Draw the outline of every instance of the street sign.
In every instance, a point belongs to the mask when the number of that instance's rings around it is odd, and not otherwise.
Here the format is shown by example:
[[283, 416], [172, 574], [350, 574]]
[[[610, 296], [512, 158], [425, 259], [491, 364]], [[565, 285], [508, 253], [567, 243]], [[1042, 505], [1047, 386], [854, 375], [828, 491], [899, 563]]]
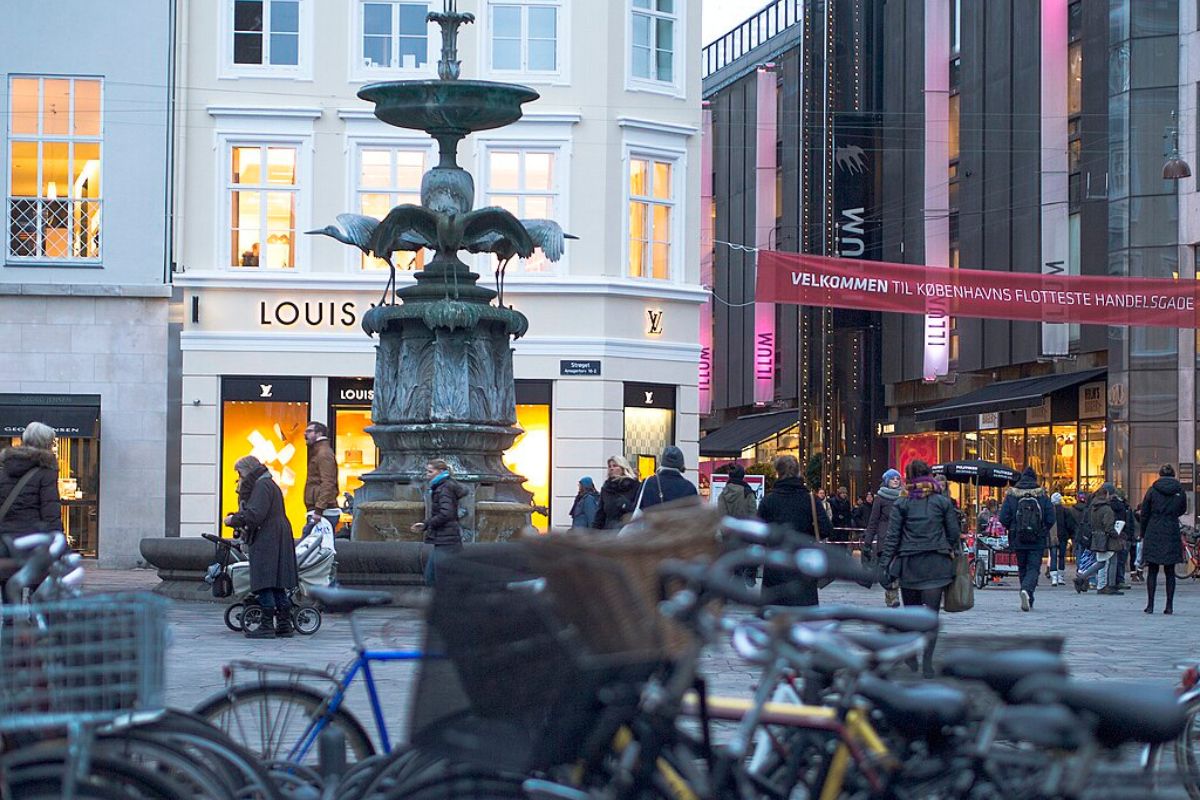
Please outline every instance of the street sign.
[[601, 360], [562, 360], [560, 363], [560, 375], [565, 376], [597, 376], [601, 375]]

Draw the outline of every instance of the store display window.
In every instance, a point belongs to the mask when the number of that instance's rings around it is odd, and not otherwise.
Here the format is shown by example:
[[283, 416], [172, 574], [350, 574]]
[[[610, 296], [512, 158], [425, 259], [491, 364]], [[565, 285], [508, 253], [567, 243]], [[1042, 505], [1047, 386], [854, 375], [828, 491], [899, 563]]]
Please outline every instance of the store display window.
[[1080, 490], [1090, 492], [1099, 488], [1105, 481], [1105, 470], [1106, 426], [1103, 421], [1093, 423], [1081, 423], [1079, 427], [1079, 457], [1078, 465]]
[[675, 422], [676, 390], [674, 386], [637, 383], [625, 383], [624, 388], [624, 451], [627, 458], [643, 479], [654, 473], [658, 465], [658, 459], [665, 447], [675, 443]]
[[1054, 441], [1054, 453], [1052, 467], [1047, 481], [1051, 493], [1058, 492], [1066, 497], [1075, 495], [1078, 491], [1077, 470], [1079, 450], [1077, 425], [1057, 425], [1053, 427]]
[[97, 557], [99, 545], [100, 454], [100, 395], [56, 395], [0, 394], [0, 446], [21, 446], [20, 436], [28, 422], [39, 421], [56, 430], [55, 453], [58, 464], [58, 483], [63, 529], [72, 547], [87, 557]]
[[1026, 456], [1025, 445], [1025, 428], [1005, 429], [1001, 435], [1001, 463], [1019, 471], [1024, 468]]
[[[237, 510], [237, 477], [233, 465], [245, 455], [253, 455], [267, 466], [283, 493], [286, 513], [296, 536], [301, 534], [306, 514], [303, 493], [307, 472], [307, 452], [303, 433], [310, 419], [310, 381], [306, 379], [273, 377], [227, 378], [222, 380], [221, 487], [221, 518]], [[228, 536], [232, 531], [222, 527], [222, 534]]]
[[373, 439], [365, 429], [372, 424], [371, 409], [373, 398], [373, 380], [368, 378], [330, 378], [329, 383], [329, 423], [333, 448], [338, 466], [339, 502], [346, 492], [353, 494], [363, 484], [361, 476], [374, 470], [378, 463], [378, 450]]
[[[507, 468], [525, 478], [524, 487], [532, 493], [535, 506], [548, 509], [551, 493], [551, 433], [552, 383], [548, 381], [527, 381], [517, 380], [515, 385], [517, 426], [523, 430], [503, 457], [503, 462]], [[548, 530], [550, 521], [546, 514], [533, 513], [532, 524], [540, 531]]]

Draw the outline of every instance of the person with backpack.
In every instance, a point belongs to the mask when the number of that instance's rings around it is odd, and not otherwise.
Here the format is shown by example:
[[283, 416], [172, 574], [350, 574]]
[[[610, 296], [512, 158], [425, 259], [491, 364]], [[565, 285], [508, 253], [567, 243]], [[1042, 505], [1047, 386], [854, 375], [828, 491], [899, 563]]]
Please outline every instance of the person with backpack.
[[1032, 467], [1027, 465], [1013, 488], [1009, 490], [1000, 511], [999, 520], [1009, 531], [1009, 547], [1016, 552], [1020, 586], [1020, 606], [1022, 611], [1027, 612], [1033, 608], [1035, 591], [1040, 577], [1042, 555], [1049, 545], [1049, 533], [1055, 522], [1054, 508], [1044, 490], [1038, 483], [1036, 473]]

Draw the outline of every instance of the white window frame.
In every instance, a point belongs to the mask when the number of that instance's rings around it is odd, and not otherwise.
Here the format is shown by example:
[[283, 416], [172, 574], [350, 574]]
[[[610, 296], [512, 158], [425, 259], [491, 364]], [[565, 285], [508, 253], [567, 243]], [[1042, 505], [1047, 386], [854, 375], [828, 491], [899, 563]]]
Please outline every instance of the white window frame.
[[[234, 62], [234, 26], [235, 0], [221, 0], [217, 4], [219, 16], [218, 30], [220, 35], [219, 55], [220, 60], [218, 77], [222, 79], [257, 78], [297, 80], [312, 80], [313, 8], [314, 0], [298, 0], [299, 25], [298, 50], [298, 61], [297, 65], [239, 64]], [[263, 31], [265, 57], [269, 57], [269, 42], [270, 30]], [[266, 11], [264, 29], [268, 26], [270, 0], [263, 0]]]
[[[490, 154], [495, 151], [552, 153], [553, 157], [552, 176], [553, 218], [566, 232], [570, 232], [568, 211], [569, 207], [567, 171], [570, 163], [569, 144], [561, 140], [509, 139], [497, 137], [480, 141], [477, 146], [476, 173], [479, 179], [476, 208], [490, 205], [489, 197], [493, 192], [490, 183]], [[568, 243], [559, 262], [551, 262], [543, 257], [544, 269], [533, 271], [525, 270], [525, 259], [514, 258], [506, 269], [506, 276], [520, 276], [536, 279], [541, 277], [562, 275], [569, 273], [570, 244]], [[481, 254], [476, 261], [477, 270], [488, 280], [494, 271], [493, 257], [488, 254]], [[527, 193], [499, 189], [498, 193], [523, 195]]]
[[[482, 24], [479, 39], [479, 62], [482, 67], [481, 71], [498, 79], [519, 80], [525, 83], [551, 85], [570, 85], [571, 3], [560, 0], [486, 0], [482, 12]], [[494, 6], [520, 6], [526, 9], [533, 7], [550, 7], [556, 9], [556, 69], [552, 71], [527, 69], [505, 70], [492, 68], [494, 26], [493, 21]], [[527, 43], [528, 15], [523, 12], [521, 51], [523, 61], [527, 62]]]
[[[304, 235], [304, 231], [311, 229], [311, 194], [309, 184], [312, 171], [312, 136], [270, 135], [232, 132], [217, 134], [216, 202], [217, 209], [214, 219], [218, 220], [219, 230], [214, 239], [214, 263], [219, 271], [236, 274], [289, 276], [311, 271], [310, 246], [312, 237]], [[295, 217], [295, 264], [291, 267], [242, 267], [229, 264], [232, 249], [233, 223], [230, 199], [233, 188], [230, 180], [233, 147], [296, 147], [296, 152]]]
[[687, 5], [686, 0], [675, 0], [675, 9], [672, 15], [646, 9], [636, 9], [636, 13], [648, 15], [652, 17], [668, 17], [674, 20], [673, 33], [673, 80], [669, 82], [635, 76], [633, 70], [633, 20], [635, 12], [632, 0], [625, 0], [625, 26], [626, 32], [625, 59], [626, 90], [631, 91], [640, 91], [666, 95], [681, 98], [685, 97], [686, 75], [688, 59], [684, 48], [686, 40], [685, 33], [687, 25], [686, 9]]
[[[407, 137], [351, 136], [347, 140], [348, 167], [347, 176], [346, 207], [354, 213], [362, 213], [359, 196], [366, 191], [359, 184], [361, 172], [361, 154], [364, 149], [404, 150], [423, 153], [426, 171], [437, 163], [437, 147], [426, 138]], [[344, 270], [350, 274], [368, 276], [381, 274], [377, 271], [364, 268], [362, 264], [363, 256], [356, 248], [345, 246]], [[400, 253], [392, 260], [397, 268], [398, 281], [413, 273], [404, 269], [410, 254]], [[424, 263], [428, 264], [433, 253], [426, 250]]]
[[[3, 263], [9, 266], [39, 266], [103, 267], [106, 221], [104, 198], [107, 184], [104, 170], [105, 158], [104, 134], [105, 126], [105, 81], [101, 76], [29, 74], [14, 73], [0, 77], [4, 82], [4, 90], [11, 106], [11, 88], [13, 79], [37, 79], [39, 83], [39, 101], [42, 95], [42, 82], [47, 79], [72, 81], [70, 119], [73, 121], [75, 99], [74, 80], [96, 81], [100, 84], [100, 107], [98, 111], [99, 134], [94, 136], [77, 135], [73, 133], [52, 135], [42, 133], [42, 112], [38, 112], [38, 132], [34, 134], [15, 134], [12, 129], [13, 114], [8, 115], [9, 122], [5, 131], [7, 146], [3, 151], [4, 161], [0, 168], [0, 174], [3, 178], [3, 196], [5, 200], [3, 219], [5, 224], [3, 252]], [[96, 257], [46, 256], [19, 256], [11, 253], [12, 208], [11, 181], [13, 142], [45, 142], [68, 143], [70, 159], [74, 159], [74, 143], [98, 144], [100, 152], [100, 197], [95, 199], [100, 209], [100, 242]], [[67, 196], [58, 198], [70, 203], [76, 200], [74, 185], [67, 188]], [[43, 160], [39, 152], [38, 163], [38, 187], [42, 182]], [[40, 204], [44, 199], [21, 197], [22, 201], [31, 199]]]
[[[622, 224], [623, 228], [622, 245], [622, 276], [630, 280], [654, 284], [681, 283], [684, 277], [683, 260], [686, 248], [684, 237], [684, 218], [687, 212], [686, 199], [686, 151], [629, 143], [625, 144], [622, 160]], [[671, 163], [671, 194], [670, 253], [668, 261], [668, 274], [665, 279], [646, 275], [633, 275], [629, 268], [631, 232], [629, 206], [634, 200], [630, 191], [630, 173], [634, 159]]]
[[[374, 66], [369, 67], [364, 64], [363, 44], [364, 34], [363, 18], [364, 6], [370, 2], [394, 5], [409, 3], [426, 5], [427, 12], [440, 10], [439, 0], [362, 0], [351, 0], [352, 16], [350, 28], [349, 63], [349, 75], [351, 84], [391, 78], [417, 77], [431, 78], [436, 76], [436, 65], [440, 55], [440, 29], [435, 23], [427, 23], [426, 38], [427, 48], [425, 65], [414, 68]], [[397, 37], [398, 14], [394, 16], [393, 37]], [[393, 38], [394, 47], [398, 42]]]

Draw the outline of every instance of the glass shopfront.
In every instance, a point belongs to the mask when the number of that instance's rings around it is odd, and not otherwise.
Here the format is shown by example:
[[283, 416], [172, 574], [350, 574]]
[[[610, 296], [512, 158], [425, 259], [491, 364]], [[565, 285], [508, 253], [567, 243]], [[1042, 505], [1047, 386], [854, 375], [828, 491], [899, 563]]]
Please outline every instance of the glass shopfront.
[[[237, 510], [237, 477], [233, 465], [245, 455], [253, 455], [268, 467], [284, 495], [285, 511], [297, 536], [301, 533], [306, 515], [303, 493], [307, 472], [307, 455], [304, 431], [310, 418], [310, 380], [306, 378], [260, 377], [227, 377], [222, 379], [221, 464], [221, 518]], [[232, 531], [222, 526], [222, 533], [229, 536]]]
[[56, 430], [55, 454], [58, 464], [58, 489], [62, 512], [63, 530], [72, 546], [84, 556], [97, 557], [99, 542], [100, 456], [100, 395], [56, 395], [0, 394], [0, 442], [5, 446], [19, 446], [21, 434], [30, 421], [39, 421]]
[[362, 485], [361, 476], [374, 470], [378, 462], [378, 451], [374, 441], [366, 430], [371, 423], [371, 406], [373, 398], [373, 378], [330, 378], [329, 383], [328, 403], [330, 436], [338, 467], [338, 480], [339, 498], [347, 492], [352, 493]]
[[652, 475], [658, 466], [658, 459], [665, 447], [675, 443], [676, 386], [639, 383], [625, 383], [624, 388], [624, 449], [626, 457], [637, 471], [640, 479]]
[[[518, 436], [509, 450], [504, 453], [503, 460], [506, 467], [525, 478], [524, 488], [532, 493], [535, 506], [548, 509], [551, 494], [552, 432], [551, 427], [552, 383], [548, 381], [531, 381], [517, 380], [515, 384], [517, 425], [524, 432]], [[534, 512], [531, 523], [540, 531], [548, 531], [549, 523], [548, 514]]]

